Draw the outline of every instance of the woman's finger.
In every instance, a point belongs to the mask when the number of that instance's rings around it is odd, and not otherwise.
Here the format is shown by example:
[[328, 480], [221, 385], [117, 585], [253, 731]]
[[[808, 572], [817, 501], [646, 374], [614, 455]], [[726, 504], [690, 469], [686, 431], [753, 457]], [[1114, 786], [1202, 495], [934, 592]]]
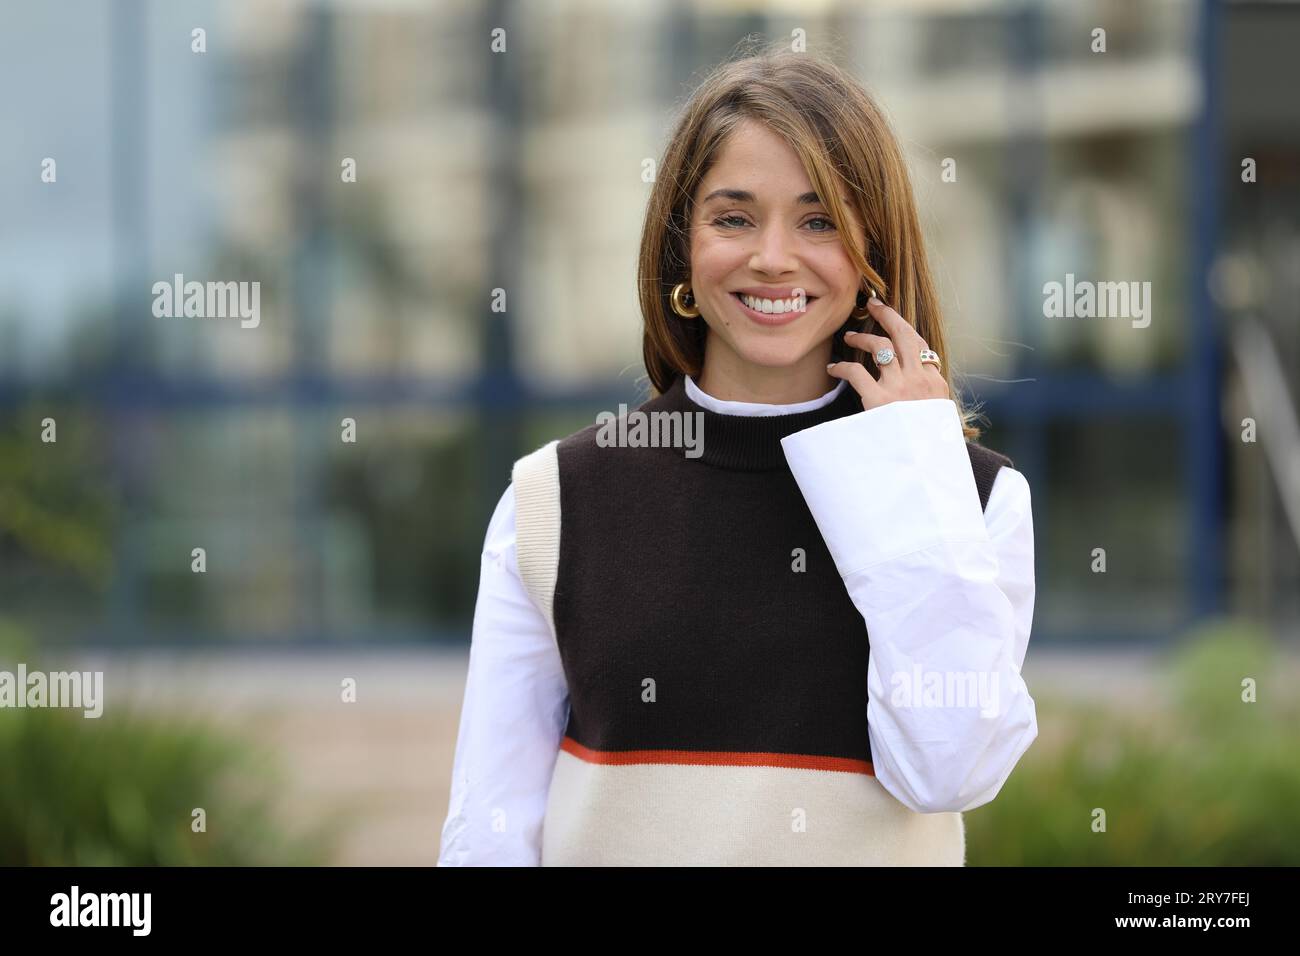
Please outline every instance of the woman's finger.
[[915, 360], [921, 350], [928, 348], [924, 340], [909, 322], [896, 311], [878, 299], [872, 298], [868, 303], [871, 314], [882, 326], [894, 343], [895, 353], [906, 354], [911, 360]]
[[[869, 353], [873, 361], [882, 371], [889, 370], [896, 370], [899, 366], [899, 358], [891, 340], [886, 337], [868, 333], [855, 333], [845, 335], [845, 341], [853, 347], [863, 349]], [[875, 354], [882, 349], [889, 349], [896, 354], [893, 360], [884, 365], [875, 361]]]
[[827, 371], [832, 377], [846, 379], [862, 399], [865, 410], [882, 403], [883, 391], [867, 369], [862, 363], [853, 361], [843, 361], [828, 364]]

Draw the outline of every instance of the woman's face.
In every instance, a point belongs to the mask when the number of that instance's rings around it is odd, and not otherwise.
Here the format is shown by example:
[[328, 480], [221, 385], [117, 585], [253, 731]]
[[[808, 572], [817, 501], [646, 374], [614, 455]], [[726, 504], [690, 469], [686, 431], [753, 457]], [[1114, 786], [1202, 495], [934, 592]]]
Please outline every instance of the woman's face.
[[[861, 279], [825, 206], [820, 203], [794, 149], [764, 125], [749, 119], [728, 138], [711, 168], [696, 189], [691, 230], [691, 290], [710, 331], [705, 365], [709, 376], [754, 380], [755, 366], [794, 371], [812, 381], [823, 382], [831, 345], [830, 339], [854, 309]], [[853, 226], [864, 249], [865, 233], [855, 218]], [[773, 302], [743, 302], [743, 292]], [[805, 302], [794, 299], [802, 290]]]

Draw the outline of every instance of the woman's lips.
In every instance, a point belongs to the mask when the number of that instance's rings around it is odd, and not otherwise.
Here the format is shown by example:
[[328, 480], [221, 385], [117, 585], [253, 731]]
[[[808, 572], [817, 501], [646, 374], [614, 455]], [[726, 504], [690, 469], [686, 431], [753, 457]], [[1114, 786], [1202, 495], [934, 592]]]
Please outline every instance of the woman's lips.
[[748, 306], [743, 300], [740, 293], [732, 293], [731, 296], [745, 315], [756, 323], [768, 326], [778, 326], [790, 323], [802, 315], [806, 314], [816, 300], [816, 297], [805, 297], [805, 309], [778, 313], [767, 313], [755, 310]]

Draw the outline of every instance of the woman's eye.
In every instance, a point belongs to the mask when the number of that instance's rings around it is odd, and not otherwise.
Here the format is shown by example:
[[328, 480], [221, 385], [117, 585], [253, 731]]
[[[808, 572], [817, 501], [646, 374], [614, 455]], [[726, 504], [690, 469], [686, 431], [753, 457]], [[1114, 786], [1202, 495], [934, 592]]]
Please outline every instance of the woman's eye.
[[[737, 228], [747, 224], [746, 220], [738, 214], [732, 214], [719, 217], [712, 221], [714, 225], [727, 228]], [[810, 231], [816, 232], [827, 232], [836, 230], [833, 220], [826, 217], [817, 217], [804, 224], [821, 223], [825, 224], [823, 228], [815, 228]]]

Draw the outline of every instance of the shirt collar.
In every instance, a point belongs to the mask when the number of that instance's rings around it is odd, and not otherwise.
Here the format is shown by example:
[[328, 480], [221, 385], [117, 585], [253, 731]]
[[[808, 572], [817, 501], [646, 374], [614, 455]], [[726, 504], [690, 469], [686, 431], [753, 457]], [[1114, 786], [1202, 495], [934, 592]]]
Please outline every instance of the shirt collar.
[[848, 384], [847, 380], [840, 379], [833, 388], [819, 398], [791, 404], [771, 404], [746, 402], [717, 399], [701, 390], [690, 375], [685, 375], [685, 390], [687, 397], [700, 406], [720, 414], [748, 416], [764, 416], [781, 415], [812, 411], [826, 406], [833, 402], [840, 393]]

